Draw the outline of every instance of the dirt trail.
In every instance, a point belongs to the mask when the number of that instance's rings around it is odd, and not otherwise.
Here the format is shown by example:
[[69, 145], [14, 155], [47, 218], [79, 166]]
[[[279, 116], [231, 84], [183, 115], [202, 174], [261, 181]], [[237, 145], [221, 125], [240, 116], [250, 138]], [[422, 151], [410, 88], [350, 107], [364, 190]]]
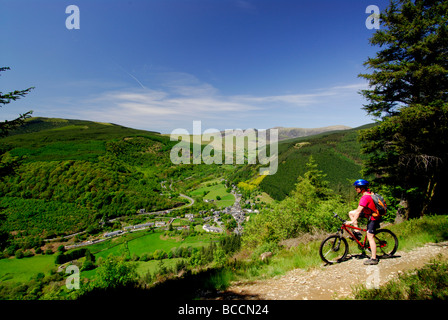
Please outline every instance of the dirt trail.
[[362, 284], [376, 286], [383, 284], [407, 270], [423, 267], [439, 254], [448, 257], [448, 242], [438, 243], [439, 244], [430, 243], [407, 252], [398, 251], [393, 258], [381, 259], [377, 266], [366, 266], [362, 263], [366, 260], [358, 255], [352, 255], [350, 259], [342, 263], [338, 264], [313, 268], [307, 271], [300, 269], [295, 269], [282, 276], [275, 277], [271, 279], [248, 282], [240, 282], [232, 284], [230, 288], [219, 295], [218, 299], [246, 299], [269, 300], [327, 300], [351, 297], [352, 287]]

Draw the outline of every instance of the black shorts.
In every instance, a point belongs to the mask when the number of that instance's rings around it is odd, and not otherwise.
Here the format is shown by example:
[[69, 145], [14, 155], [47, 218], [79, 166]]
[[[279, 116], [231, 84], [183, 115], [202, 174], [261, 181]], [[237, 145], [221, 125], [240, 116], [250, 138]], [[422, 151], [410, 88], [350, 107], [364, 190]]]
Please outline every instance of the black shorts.
[[380, 226], [380, 221], [378, 220], [372, 220], [370, 218], [367, 224], [367, 232], [373, 235]]

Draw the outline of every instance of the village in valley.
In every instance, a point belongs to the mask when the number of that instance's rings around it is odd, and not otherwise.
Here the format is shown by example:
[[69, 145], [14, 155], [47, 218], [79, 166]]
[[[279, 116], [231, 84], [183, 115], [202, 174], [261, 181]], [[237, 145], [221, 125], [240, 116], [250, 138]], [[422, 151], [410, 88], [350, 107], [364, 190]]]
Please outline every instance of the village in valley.
[[[183, 231], [188, 232], [193, 231], [221, 234], [223, 233], [241, 235], [243, 231], [243, 223], [249, 220], [249, 214], [254, 213], [258, 213], [258, 209], [242, 209], [241, 203], [242, 199], [242, 195], [238, 190], [236, 186], [232, 186], [231, 194], [233, 195], [234, 201], [233, 205], [222, 208], [203, 210], [197, 212], [183, 213], [176, 215], [174, 213], [181, 208], [193, 206], [195, 200], [188, 196], [181, 194], [179, 196], [188, 200], [189, 203], [181, 207], [165, 210], [153, 212], [148, 212], [143, 208], [138, 211], [135, 216], [141, 219], [147, 216], [142, 223], [134, 224], [130, 224], [126, 222], [126, 217], [119, 217], [100, 223], [101, 227], [105, 226], [106, 224], [118, 227], [111, 231], [104, 232], [101, 236], [75, 243], [65, 245], [63, 249], [68, 250], [95, 244], [133, 232], [141, 231], [149, 229], [163, 231]], [[206, 203], [212, 203], [216, 200], [210, 199], [202, 199]], [[64, 237], [68, 239], [85, 232], [83, 232]], [[168, 189], [172, 189], [171, 185], [167, 188], [164, 181], [161, 187]]]

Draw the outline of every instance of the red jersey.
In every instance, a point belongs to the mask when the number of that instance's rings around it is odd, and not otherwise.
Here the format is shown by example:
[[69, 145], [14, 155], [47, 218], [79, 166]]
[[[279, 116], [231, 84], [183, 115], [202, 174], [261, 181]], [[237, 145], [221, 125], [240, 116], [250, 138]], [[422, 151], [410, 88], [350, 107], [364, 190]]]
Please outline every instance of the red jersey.
[[371, 196], [370, 192], [366, 193], [361, 197], [361, 198], [359, 202], [359, 206], [363, 206], [362, 214], [364, 214], [364, 216], [368, 218], [369, 218], [370, 216], [371, 220], [376, 220], [372, 215], [371, 217], [372, 212], [376, 211], [376, 206]]

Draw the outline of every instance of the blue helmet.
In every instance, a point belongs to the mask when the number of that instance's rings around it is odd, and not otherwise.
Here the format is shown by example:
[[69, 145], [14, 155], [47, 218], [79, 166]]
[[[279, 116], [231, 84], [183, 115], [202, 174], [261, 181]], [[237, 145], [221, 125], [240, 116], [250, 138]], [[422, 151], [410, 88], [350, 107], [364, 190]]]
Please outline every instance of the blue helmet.
[[362, 179], [358, 179], [358, 181], [357, 179], [353, 185], [357, 187], [367, 187], [369, 184], [370, 183], [366, 180]]

